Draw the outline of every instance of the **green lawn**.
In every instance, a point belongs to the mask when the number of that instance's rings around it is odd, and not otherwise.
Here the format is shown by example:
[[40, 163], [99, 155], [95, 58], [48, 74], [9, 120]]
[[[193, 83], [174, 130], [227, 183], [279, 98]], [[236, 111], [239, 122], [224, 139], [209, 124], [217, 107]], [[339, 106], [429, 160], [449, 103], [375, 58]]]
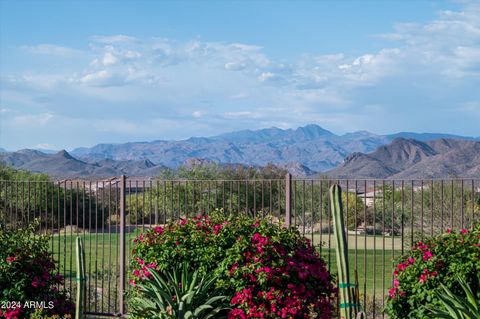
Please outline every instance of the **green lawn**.
[[[398, 257], [401, 253], [401, 243], [399, 238], [385, 237], [385, 245], [382, 236], [377, 236], [349, 235], [349, 259], [351, 274], [351, 282], [355, 281], [354, 270], [357, 270], [362, 305], [364, 302], [364, 295], [367, 303], [371, 306], [374, 295], [377, 309], [382, 306], [382, 301], [391, 285], [393, 261], [393, 257]], [[87, 310], [97, 312], [117, 312], [118, 301], [119, 266], [118, 262], [119, 254], [119, 234], [113, 233], [96, 233], [91, 234], [79, 234], [84, 240], [87, 276]], [[53, 236], [51, 242], [55, 258], [60, 263], [60, 273], [66, 277], [66, 286], [73, 294], [75, 291], [75, 279], [76, 274], [75, 257], [75, 234], [64, 233]], [[312, 238], [310, 234], [305, 236], [311, 240], [324, 259], [332, 273], [336, 275], [336, 258], [333, 233], [329, 238], [328, 234], [314, 234]], [[127, 244], [126, 250], [128, 259], [131, 251], [133, 238], [140, 232], [134, 232], [126, 234]], [[355, 241], [357, 249], [355, 252]], [[127, 274], [127, 284], [129, 279]]]
[[[369, 295], [375, 294], [378, 297], [383, 295], [387, 292], [391, 285], [393, 264], [392, 261], [392, 251], [385, 251], [385, 257], [382, 250], [367, 250], [359, 249], [355, 254], [355, 250], [349, 250], [349, 263], [351, 282], [354, 283], [355, 279], [355, 270], [357, 270], [358, 280], [360, 292]], [[336, 274], [337, 272], [335, 249], [322, 249], [321, 254], [328, 266], [332, 274]], [[399, 251], [394, 251], [395, 256], [399, 256], [401, 252]]]
[[[360, 289], [370, 295], [374, 294], [378, 296], [384, 295], [390, 286], [393, 257], [398, 257], [401, 253], [401, 243], [399, 238], [392, 239], [391, 237], [386, 237], [384, 246], [382, 236], [368, 236], [358, 235], [356, 239], [354, 235], [349, 235], [349, 258], [352, 280], [354, 280], [354, 269], [357, 270]], [[100, 287], [103, 279], [103, 289], [113, 291], [117, 284], [119, 266], [118, 262], [119, 252], [118, 246], [119, 234], [98, 233], [100, 234], [83, 234], [86, 258], [86, 269], [91, 282], [96, 287]], [[67, 277], [67, 287], [69, 287], [68, 277], [75, 277], [75, 236], [68, 233], [53, 236], [52, 241], [55, 258], [59, 261], [61, 268], [60, 272]], [[312, 241], [320, 252], [332, 273], [336, 273], [336, 259], [333, 235], [330, 239], [330, 249], [326, 249], [329, 241], [328, 234], [319, 235], [315, 234]], [[131, 250], [131, 242], [137, 233], [127, 233], [127, 257]], [[325, 243], [322, 247], [318, 247], [320, 239]], [[357, 249], [355, 253], [355, 241], [357, 241]], [[312, 235], [306, 235], [307, 238], [312, 239]], [[381, 289], [383, 284], [385, 290]]]
[[[393, 237], [387, 236], [383, 237], [380, 235], [375, 236], [371, 235], [358, 235], [348, 234], [348, 245], [349, 249], [356, 249], [354, 248], [361, 249], [374, 250], [372, 249], [380, 250], [384, 249], [389, 250], [401, 250], [402, 244], [401, 237], [397, 236]], [[336, 248], [336, 247], [334, 234], [322, 233], [324, 234], [305, 234], [304, 236], [309, 239], [310, 239], [313, 245], [318, 245], [322, 242], [324, 247]], [[407, 239], [404, 240], [407, 242]]]

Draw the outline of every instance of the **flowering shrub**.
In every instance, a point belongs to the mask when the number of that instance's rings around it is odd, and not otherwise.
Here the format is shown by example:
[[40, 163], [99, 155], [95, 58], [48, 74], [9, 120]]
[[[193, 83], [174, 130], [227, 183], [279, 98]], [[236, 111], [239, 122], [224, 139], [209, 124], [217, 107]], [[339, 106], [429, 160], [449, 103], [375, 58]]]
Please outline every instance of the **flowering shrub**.
[[162, 271], [169, 269], [171, 264], [186, 262], [201, 273], [216, 273], [215, 294], [229, 296], [231, 309], [228, 318], [331, 318], [333, 310], [333, 298], [336, 292], [324, 263], [305, 238], [300, 235], [298, 231], [277, 226], [267, 220], [257, 220], [244, 216], [225, 216], [220, 212], [216, 212], [211, 216], [200, 216], [170, 224], [164, 228], [157, 227], [136, 238], [133, 253], [134, 258], [131, 284], [134, 285], [150, 276], [150, 268]]
[[402, 318], [427, 318], [429, 312], [425, 306], [429, 303], [429, 307], [442, 307], [437, 295], [441, 283], [453, 292], [460, 296], [465, 294], [456, 280], [459, 276], [465, 279], [475, 293], [480, 297], [480, 224], [470, 231], [463, 229], [457, 233], [447, 229], [447, 233], [423, 242], [419, 242], [408, 254], [401, 257], [394, 271], [393, 287], [389, 291], [389, 296], [386, 308], [386, 312], [391, 319]]
[[62, 282], [62, 277], [56, 274], [54, 261], [48, 250], [48, 237], [33, 235], [34, 226], [16, 230], [8, 230], [0, 226], [0, 304], [6, 308], [0, 309], [0, 318], [26, 318], [38, 308], [42, 307], [46, 316], [72, 314], [74, 306], [65, 293], [57, 288]]
[[41, 308], [37, 308], [30, 316], [29, 319], [72, 319], [72, 317], [70, 314], [66, 314], [62, 316], [58, 315], [58, 314], [50, 316], [45, 315], [45, 310]]

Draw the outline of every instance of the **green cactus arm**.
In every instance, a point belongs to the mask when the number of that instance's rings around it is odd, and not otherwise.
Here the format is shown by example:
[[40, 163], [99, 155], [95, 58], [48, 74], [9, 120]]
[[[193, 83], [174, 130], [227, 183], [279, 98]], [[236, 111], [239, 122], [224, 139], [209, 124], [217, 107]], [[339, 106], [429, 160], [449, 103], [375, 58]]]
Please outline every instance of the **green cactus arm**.
[[338, 272], [340, 308], [341, 317], [347, 319], [353, 319], [357, 310], [357, 306], [353, 297], [354, 293], [354, 285], [350, 283], [347, 239], [344, 222], [344, 217], [343, 213], [341, 187], [338, 185], [333, 185], [330, 189], [330, 204], [333, 219], [336, 249], [336, 256]]

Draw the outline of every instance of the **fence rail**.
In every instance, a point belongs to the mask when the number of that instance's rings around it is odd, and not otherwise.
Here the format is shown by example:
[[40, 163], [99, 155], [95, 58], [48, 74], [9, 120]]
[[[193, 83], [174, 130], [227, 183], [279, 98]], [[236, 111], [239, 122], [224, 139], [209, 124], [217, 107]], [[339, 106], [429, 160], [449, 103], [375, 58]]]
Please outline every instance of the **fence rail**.
[[38, 218], [38, 232], [51, 234], [51, 250], [59, 264], [59, 273], [66, 277], [65, 286], [71, 293], [75, 293], [74, 240], [77, 235], [83, 236], [86, 253], [86, 270], [88, 278], [86, 302], [88, 314], [121, 315], [125, 313], [124, 292], [128, 290], [128, 269], [133, 238], [150, 227], [220, 208], [229, 213], [244, 213], [261, 218], [269, 214], [274, 221], [295, 227], [310, 240], [324, 258], [332, 272], [336, 272], [332, 223], [327, 190], [334, 182], [342, 185], [350, 263], [357, 272], [361, 290], [361, 303], [370, 318], [381, 318], [387, 289], [390, 285], [394, 259], [409, 249], [418, 240], [441, 233], [447, 228], [466, 228], [480, 220], [480, 179], [416, 180], [352, 180], [294, 179], [289, 173], [284, 179], [242, 180], [152, 180], [121, 177], [98, 181], [65, 180], [53, 182], [45, 181], [0, 181], [0, 221], [11, 226], [28, 223]]

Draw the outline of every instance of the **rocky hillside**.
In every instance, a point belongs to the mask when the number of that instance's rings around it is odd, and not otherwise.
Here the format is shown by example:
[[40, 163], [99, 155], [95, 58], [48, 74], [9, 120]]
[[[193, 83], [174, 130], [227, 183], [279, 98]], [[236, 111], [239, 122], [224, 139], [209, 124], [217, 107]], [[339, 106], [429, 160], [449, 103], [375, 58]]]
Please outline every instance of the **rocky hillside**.
[[326, 175], [337, 178], [378, 178], [401, 179], [426, 178], [469, 177], [480, 178], [480, 141], [474, 141], [455, 139], [447, 139], [443, 138], [424, 142], [412, 139], [397, 138], [392, 143], [379, 147], [373, 153], [354, 153], [346, 157], [343, 163], [336, 168], [325, 173]]
[[77, 159], [64, 150], [54, 154], [47, 154], [34, 150], [19, 150], [21, 151], [0, 154], [0, 160], [5, 164], [20, 169], [47, 174], [54, 178], [94, 177], [101, 177], [118, 176], [123, 174], [131, 176], [151, 176], [156, 175], [165, 167], [154, 164], [148, 160], [130, 161], [132, 160], [117, 161], [109, 159], [104, 159], [93, 162], [88, 162]]

